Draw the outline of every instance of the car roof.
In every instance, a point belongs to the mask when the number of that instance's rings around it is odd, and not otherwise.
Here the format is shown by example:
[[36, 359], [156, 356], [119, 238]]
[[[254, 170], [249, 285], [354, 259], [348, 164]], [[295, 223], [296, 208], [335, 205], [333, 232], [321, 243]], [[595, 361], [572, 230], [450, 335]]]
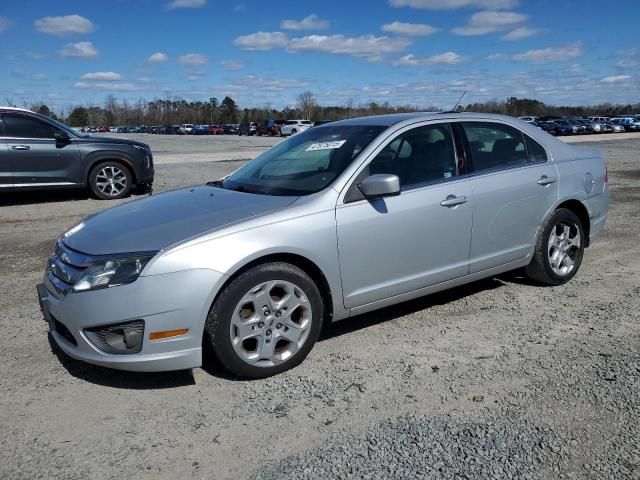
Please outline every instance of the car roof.
[[404, 113], [359, 117], [331, 122], [331, 127], [346, 125], [361, 125], [384, 126], [389, 127], [396, 124], [408, 121], [418, 122], [418, 121], [441, 120], [449, 120], [454, 119], [461, 120], [465, 119], [507, 121], [512, 122], [515, 120], [519, 122], [522, 120], [510, 116], [484, 113], [464, 112], [413, 112], [409, 113]]
[[32, 111], [27, 109], [14, 107], [6, 106], [0, 106], [0, 113], [9, 112], [20, 112], [34, 114], [36, 113]]

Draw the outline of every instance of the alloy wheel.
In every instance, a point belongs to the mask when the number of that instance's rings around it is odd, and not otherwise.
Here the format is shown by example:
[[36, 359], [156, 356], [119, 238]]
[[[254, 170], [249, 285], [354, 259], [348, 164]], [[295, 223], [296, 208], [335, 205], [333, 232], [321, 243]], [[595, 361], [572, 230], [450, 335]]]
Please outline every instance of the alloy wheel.
[[579, 253], [581, 245], [581, 235], [580, 228], [576, 223], [563, 221], [555, 225], [550, 232], [548, 244], [548, 258], [551, 268], [555, 274], [561, 277], [569, 275], [575, 267], [575, 261], [576, 257]]
[[301, 288], [289, 281], [273, 280], [255, 286], [246, 293], [237, 304], [232, 315], [229, 333], [234, 350], [243, 361], [251, 365], [261, 367], [270, 367], [286, 361], [298, 352], [307, 340], [312, 324], [312, 310], [308, 297]]
[[95, 183], [100, 192], [107, 196], [114, 197], [120, 195], [127, 187], [127, 177], [124, 171], [120, 168], [110, 165], [103, 168], [97, 172]]

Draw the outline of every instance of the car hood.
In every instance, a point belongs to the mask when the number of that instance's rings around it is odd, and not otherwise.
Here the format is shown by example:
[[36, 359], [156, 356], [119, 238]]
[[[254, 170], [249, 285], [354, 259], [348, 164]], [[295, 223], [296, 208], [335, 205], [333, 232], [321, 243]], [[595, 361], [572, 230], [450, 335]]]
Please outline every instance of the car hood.
[[210, 186], [201, 186], [176, 190], [156, 195], [117, 206], [89, 217], [64, 235], [63, 240], [67, 246], [80, 252], [92, 255], [101, 255], [150, 251], [157, 251], [177, 243], [217, 229], [275, 211], [281, 210], [295, 202], [298, 197], [284, 196], [268, 196], [232, 191]]
[[106, 144], [129, 145], [133, 145], [140, 146], [146, 149], [150, 149], [148, 145], [141, 142], [123, 138], [106, 137], [89, 135], [85, 137], [81, 136], [73, 139], [75, 140], [72, 140], [76, 143]]

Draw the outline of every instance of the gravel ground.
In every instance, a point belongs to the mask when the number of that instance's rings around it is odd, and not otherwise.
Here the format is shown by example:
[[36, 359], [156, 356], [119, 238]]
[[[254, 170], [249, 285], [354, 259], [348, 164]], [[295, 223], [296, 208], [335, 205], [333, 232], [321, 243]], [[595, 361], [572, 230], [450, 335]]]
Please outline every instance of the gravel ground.
[[[84, 216], [112, 205], [90, 199], [82, 192], [5, 194], [0, 200], [0, 327], [4, 333], [0, 338], [0, 478], [219, 478], [290, 479], [297, 478], [640, 479], [640, 219], [640, 139], [597, 142], [608, 162], [612, 202], [605, 234], [587, 250], [580, 272], [569, 284], [552, 288], [533, 285], [514, 272], [328, 326], [308, 359], [298, 368], [268, 380], [237, 382], [216, 369], [156, 374], [118, 372], [73, 361], [49, 343], [34, 291], [56, 237]], [[240, 166], [241, 162], [158, 164], [156, 186], [158, 191], [218, 178]]]

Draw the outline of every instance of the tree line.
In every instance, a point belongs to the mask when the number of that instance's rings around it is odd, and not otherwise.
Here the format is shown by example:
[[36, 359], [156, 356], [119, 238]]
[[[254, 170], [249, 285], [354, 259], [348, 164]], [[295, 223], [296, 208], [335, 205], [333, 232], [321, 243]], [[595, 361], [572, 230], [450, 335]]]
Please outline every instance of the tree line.
[[[239, 108], [235, 101], [226, 95], [221, 102], [214, 96], [205, 101], [188, 101], [184, 99], [156, 99], [149, 101], [143, 99], [133, 102], [118, 99], [113, 95], [108, 95], [103, 106], [90, 105], [73, 107], [66, 111], [53, 112], [46, 104], [38, 103], [28, 106], [33, 110], [45, 115], [61, 120], [72, 126], [159, 125], [172, 125], [185, 123], [202, 124], [219, 124], [245, 122], [261, 122], [267, 119], [285, 120], [299, 118], [315, 120], [336, 120], [361, 116], [421, 111], [442, 111], [437, 107], [423, 107], [408, 105], [392, 105], [388, 102], [378, 103], [373, 101], [356, 105], [350, 99], [342, 105], [327, 106], [319, 105], [313, 93], [308, 91], [299, 94], [295, 105], [277, 109], [269, 104], [256, 108]], [[560, 106], [548, 105], [536, 99], [520, 99], [513, 96], [503, 100], [495, 100], [458, 106], [456, 110], [502, 114], [514, 116], [546, 116], [550, 115], [567, 116], [615, 116], [640, 113], [640, 103], [621, 105], [605, 103], [599, 105], [569, 106]]]

